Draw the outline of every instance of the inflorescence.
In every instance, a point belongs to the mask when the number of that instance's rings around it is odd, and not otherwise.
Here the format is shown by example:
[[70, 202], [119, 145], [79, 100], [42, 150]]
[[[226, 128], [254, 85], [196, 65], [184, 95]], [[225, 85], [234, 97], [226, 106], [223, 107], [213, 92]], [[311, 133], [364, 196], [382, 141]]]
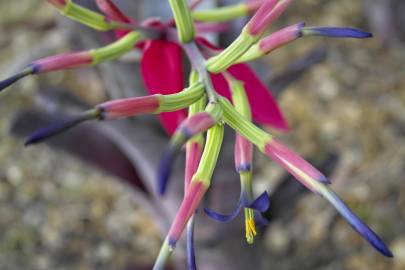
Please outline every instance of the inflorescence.
[[[235, 168], [240, 177], [240, 199], [235, 211], [227, 215], [218, 213], [208, 208], [203, 210], [209, 217], [222, 222], [230, 221], [243, 210], [245, 216], [246, 242], [252, 244], [257, 233], [256, 223], [265, 219], [260, 215], [270, 207], [270, 200], [266, 191], [256, 198], [253, 193], [252, 164], [254, 146], [293, 175], [306, 188], [328, 200], [356, 231], [384, 256], [393, 257], [392, 253], [379, 237], [355, 214], [348, 207], [329, 186], [330, 181], [319, 171], [270, 134], [253, 123], [286, 131], [288, 126], [272, 95], [245, 63], [262, 57], [281, 47], [301, 38], [312, 36], [336, 38], [371, 38], [371, 34], [357, 29], [344, 27], [322, 27], [306, 26], [302, 21], [271, 34], [267, 33], [270, 25], [289, 7], [293, 0], [256, 0], [210, 10], [194, 11], [200, 0], [188, 5], [187, 0], [168, 0], [175, 19], [168, 22], [152, 19], [139, 22], [127, 16], [110, 0], [96, 0], [100, 13], [85, 8], [69, 0], [47, 0], [63, 15], [99, 31], [114, 31], [117, 39], [113, 44], [87, 51], [62, 54], [37, 60], [29, 64], [18, 73], [0, 82], [0, 91], [26, 76], [92, 65], [115, 59], [133, 50], [140, 50], [144, 53], [141, 60], [142, 76], [150, 95], [108, 101], [65, 121], [38, 130], [27, 139], [26, 145], [34, 144], [65, 131], [85, 121], [96, 120], [103, 121], [145, 114], [159, 114], [163, 126], [171, 138], [162, 158], [157, 175], [157, 191], [161, 196], [165, 193], [174, 159], [184, 145], [186, 154], [184, 188], [184, 197], [155, 263], [154, 270], [164, 268], [184, 230], [187, 225], [187, 249], [189, 269], [196, 269], [193, 238], [194, 222], [193, 216], [210, 185], [213, 172], [220, 152], [225, 124], [236, 132], [234, 153]], [[204, 31], [221, 31], [225, 21], [248, 15], [253, 15], [239, 35], [228, 47], [222, 50], [204, 38]], [[184, 87], [182, 51], [184, 51], [191, 65], [188, 86]], [[168, 66], [168, 75], [161, 75], [160, 66]]]

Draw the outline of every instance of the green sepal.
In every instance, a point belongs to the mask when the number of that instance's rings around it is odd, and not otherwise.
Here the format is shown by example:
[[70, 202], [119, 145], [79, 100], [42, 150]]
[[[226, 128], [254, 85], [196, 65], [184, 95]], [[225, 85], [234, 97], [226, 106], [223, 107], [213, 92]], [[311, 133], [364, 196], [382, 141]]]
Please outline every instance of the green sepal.
[[[188, 117], [190, 117], [202, 111], [203, 111], [206, 106], [207, 101], [206, 94], [203, 94], [201, 98], [197, 101], [189, 106], [188, 113]], [[204, 138], [203, 134], [197, 134], [197, 135], [188, 140], [188, 143], [196, 142], [202, 146], [204, 145]], [[199, 80], [198, 72], [194, 70], [192, 70], [189, 77], [189, 84], [192, 85], [198, 82]]]
[[252, 61], [260, 58], [265, 55], [260, 49], [258, 44], [255, 44], [249, 48], [249, 50], [244, 53], [237, 61], [237, 63], [240, 63]]
[[69, 0], [64, 7], [60, 9], [60, 13], [65, 16], [79, 22], [92, 28], [97, 30], [104, 31], [112, 30], [113, 26], [106, 20], [106, 17], [101, 14], [88, 9], [76, 4]]
[[230, 85], [230, 88], [232, 92], [232, 100], [235, 108], [237, 112], [244, 116], [247, 120], [251, 121], [252, 118], [250, 105], [247, 97], [245, 88], [243, 82], [227, 76], [227, 80]]
[[195, 35], [195, 29], [193, 19], [189, 8], [186, 0], [169, 0], [170, 5], [173, 13], [177, 28], [178, 32], [178, 37], [181, 43], [187, 43], [193, 40]]
[[218, 73], [222, 72], [232, 65], [237, 62], [238, 58], [242, 56], [253, 44], [257, 42], [260, 36], [254, 36], [250, 35], [245, 27], [242, 31], [240, 35], [235, 39], [233, 43], [228, 46], [227, 48], [217, 55], [208, 59], [206, 63], [206, 67], [210, 72], [214, 73]]
[[93, 65], [99, 64], [101, 62], [115, 59], [130, 51], [134, 48], [136, 42], [140, 40], [141, 34], [138, 32], [133, 31], [117, 41], [111, 44], [101, 48], [89, 51], [93, 58]]
[[242, 4], [231, 5], [209, 10], [195, 11], [191, 14], [195, 20], [207, 22], [220, 22], [229, 21], [235, 19], [239, 17], [246, 16], [249, 14], [249, 10], [247, 5], [244, 3], [240, 3]]
[[260, 129], [238, 112], [236, 110], [226, 98], [220, 97], [219, 101], [223, 110], [223, 120], [232, 128], [241, 135], [250, 141], [257, 146], [263, 153], [265, 145], [273, 138], [273, 136]]
[[179, 93], [167, 95], [162, 95], [158, 94], [160, 104], [159, 108], [156, 113], [176, 111], [187, 107], [199, 100], [203, 96], [204, 92], [204, 85], [198, 82], [192, 85]]
[[218, 124], [208, 130], [206, 144], [197, 170], [193, 177], [192, 181], [202, 181], [206, 188], [210, 185], [213, 172], [215, 168], [218, 158], [222, 144], [224, 131], [224, 127], [222, 124]]

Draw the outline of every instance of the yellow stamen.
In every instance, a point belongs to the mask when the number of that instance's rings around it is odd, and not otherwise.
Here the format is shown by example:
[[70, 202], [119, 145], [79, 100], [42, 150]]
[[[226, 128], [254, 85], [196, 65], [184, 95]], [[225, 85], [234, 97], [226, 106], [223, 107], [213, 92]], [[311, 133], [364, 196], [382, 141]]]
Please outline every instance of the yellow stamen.
[[254, 218], [254, 213], [252, 209], [246, 208], [245, 209], [245, 233], [246, 239], [248, 244], [253, 244], [254, 240], [254, 238], [257, 234]]

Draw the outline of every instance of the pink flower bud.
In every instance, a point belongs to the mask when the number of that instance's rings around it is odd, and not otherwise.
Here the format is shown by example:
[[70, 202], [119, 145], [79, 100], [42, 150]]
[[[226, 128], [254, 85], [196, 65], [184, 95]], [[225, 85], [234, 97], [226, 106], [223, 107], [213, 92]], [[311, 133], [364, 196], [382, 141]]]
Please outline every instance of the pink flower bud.
[[159, 107], [159, 99], [157, 95], [149, 95], [151, 96], [138, 97], [114, 100], [103, 103], [97, 106], [99, 108], [102, 110], [102, 115], [103, 119], [114, 119], [132, 116], [148, 113], [152, 113], [157, 111]]
[[185, 190], [187, 190], [190, 183], [194, 174], [197, 170], [198, 166], [199, 165], [202, 153], [202, 146], [199, 142], [193, 141], [188, 143], [187, 142], [186, 149], [185, 172], [185, 179], [184, 177], [185, 185]]
[[203, 182], [199, 181], [195, 179], [195, 180], [191, 182], [187, 190], [184, 198], [174, 220], [168, 234], [168, 243], [173, 249], [176, 243], [180, 237], [190, 217], [194, 213], [207, 189]]
[[247, 25], [248, 33], [253, 36], [260, 35], [268, 28], [270, 24], [276, 20], [286, 9], [292, 2], [294, 0], [282, 0], [278, 2], [275, 0], [267, 0], [263, 3]]
[[235, 146], [234, 150], [235, 166], [237, 171], [239, 172], [246, 171], [250, 171], [251, 169], [252, 160], [253, 156], [253, 148], [252, 143], [240, 135], [236, 134]]
[[330, 181], [320, 172], [310, 164], [291, 150], [284, 145], [277, 141], [273, 139], [269, 142], [265, 146], [264, 152], [277, 163], [284, 168], [291, 174], [299, 181], [310, 190], [316, 193], [313, 186], [312, 182], [315, 180], [324, 183], [330, 183]]
[[78, 52], [76, 53], [69, 53], [52, 56], [37, 60], [32, 63], [32, 65], [34, 68], [34, 74], [37, 74], [46, 72], [55, 71], [63, 69], [74, 68], [91, 64], [93, 60], [92, 55], [88, 52]]
[[301, 36], [300, 30], [305, 24], [301, 22], [301, 23], [296, 24], [282, 29], [260, 40], [259, 44], [258, 44], [260, 51], [267, 54], [268, 53], [274, 50], [295, 40]]

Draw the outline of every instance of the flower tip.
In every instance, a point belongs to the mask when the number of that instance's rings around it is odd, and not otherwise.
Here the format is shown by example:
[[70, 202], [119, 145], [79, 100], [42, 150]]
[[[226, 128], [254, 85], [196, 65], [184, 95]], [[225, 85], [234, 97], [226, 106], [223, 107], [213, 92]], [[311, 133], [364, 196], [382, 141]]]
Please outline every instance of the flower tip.
[[1, 91], [13, 84], [22, 78], [32, 74], [33, 72], [33, 68], [27, 68], [22, 71], [15, 74], [2, 81], [0, 81], [0, 91]]
[[368, 32], [363, 31], [359, 29], [347, 27], [303, 27], [301, 30], [301, 34], [304, 36], [323, 36], [327, 37], [344, 38], [356, 38], [360, 39], [369, 38], [373, 37], [373, 34]]
[[159, 164], [157, 176], [157, 193], [161, 196], [165, 195], [172, 168], [176, 153], [178, 152], [171, 147], [169, 147], [163, 154]]
[[62, 122], [52, 124], [46, 127], [39, 129], [29, 136], [25, 143], [25, 147], [33, 144], [39, 143], [47, 139], [57, 135], [72, 128], [77, 125], [85, 121], [93, 119], [100, 119], [101, 111], [97, 108], [95, 109], [89, 110], [75, 117], [66, 120]]

